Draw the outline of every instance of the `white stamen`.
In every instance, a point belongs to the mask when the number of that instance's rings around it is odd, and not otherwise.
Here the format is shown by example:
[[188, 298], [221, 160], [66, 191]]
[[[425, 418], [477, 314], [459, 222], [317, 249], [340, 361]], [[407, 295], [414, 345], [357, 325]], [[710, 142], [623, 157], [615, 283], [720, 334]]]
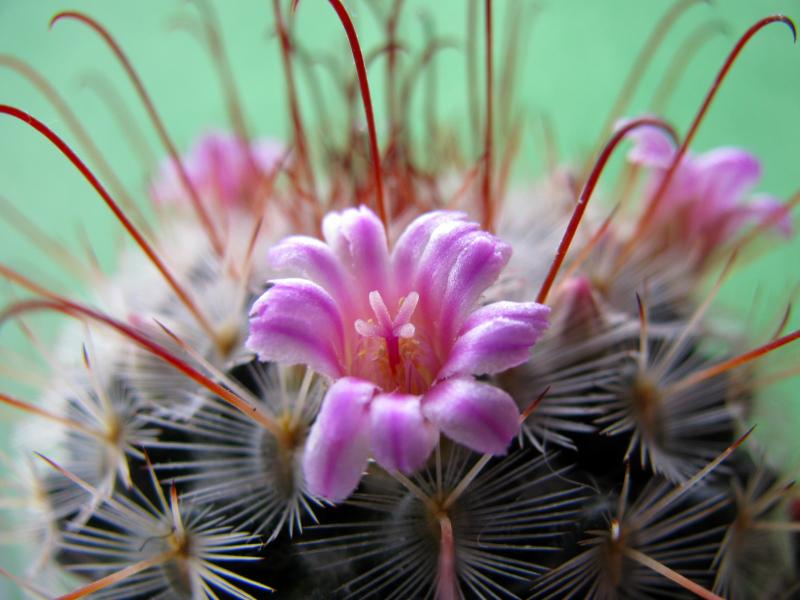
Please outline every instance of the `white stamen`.
[[419, 300], [419, 294], [413, 291], [400, 300], [397, 314], [393, 319], [380, 292], [374, 289], [369, 295], [369, 302], [376, 320], [369, 320], [357, 319], [354, 324], [357, 333], [365, 337], [381, 337], [389, 339], [404, 338], [413, 338], [416, 328], [409, 321], [415, 310]]

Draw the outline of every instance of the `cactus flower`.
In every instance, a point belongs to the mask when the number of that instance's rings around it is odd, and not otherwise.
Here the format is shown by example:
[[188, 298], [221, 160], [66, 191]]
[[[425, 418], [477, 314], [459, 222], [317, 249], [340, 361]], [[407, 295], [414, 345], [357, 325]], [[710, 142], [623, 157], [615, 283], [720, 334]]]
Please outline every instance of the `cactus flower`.
[[473, 376], [494, 374], [523, 363], [548, 323], [549, 308], [538, 303], [498, 302], [478, 307], [481, 294], [495, 281], [510, 258], [511, 248], [460, 213], [440, 211], [426, 214], [411, 222], [390, 251], [384, 226], [372, 210], [363, 207], [328, 214], [323, 221], [324, 241], [304, 236], [290, 237], [271, 249], [270, 260], [277, 269], [297, 271], [303, 278], [277, 279], [252, 307], [248, 345], [264, 361], [304, 364], [333, 380], [305, 446], [304, 471], [311, 492], [335, 501], [347, 497], [357, 485], [370, 457], [388, 470], [412, 473], [423, 466], [442, 433], [457, 442], [482, 453], [502, 454], [519, 430], [519, 411], [513, 399], [503, 390]]
[[[282, 143], [266, 138], [259, 139], [249, 142], [241, 139], [235, 135], [224, 131], [214, 131], [201, 136], [182, 160], [188, 176], [205, 203], [216, 203], [225, 207], [237, 206], [256, 190], [262, 179], [275, 173], [286, 150]], [[161, 165], [160, 170], [150, 192], [157, 203], [181, 202], [188, 203], [187, 193], [173, 160], [167, 159]]]
[[[754, 155], [742, 149], [731, 147], [722, 147], [697, 155], [688, 152], [679, 164], [659, 205], [656, 222], [660, 227], [683, 240], [702, 241], [701, 257], [730, 240], [748, 223], [768, 225], [786, 236], [791, 234], [791, 217], [785, 205], [774, 197], [762, 194], [755, 195], [749, 202], [741, 202], [745, 194], [756, 185], [761, 177], [761, 163]], [[630, 161], [650, 169], [652, 173], [649, 184], [652, 195], [670, 167], [676, 151], [672, 141], [662, 132], [654, 128], [643, 128], [631, 134], [636, 142], [628, 157]]]

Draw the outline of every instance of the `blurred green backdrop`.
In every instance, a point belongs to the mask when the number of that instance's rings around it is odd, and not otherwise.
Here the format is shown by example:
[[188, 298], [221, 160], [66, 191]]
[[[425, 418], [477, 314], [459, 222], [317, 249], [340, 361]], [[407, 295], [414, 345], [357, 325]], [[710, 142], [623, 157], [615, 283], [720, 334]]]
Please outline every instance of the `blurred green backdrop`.
[[[124, 96], [135, 123], [161, 158], [163, 154], [143, 110], [116, 61], [94, 33], [72, 21], [48, 30], [49, 17], [62, 9], [79, 8], [104, 22], [129, 54], [179, 147], [184, 150], [205, 129], [227, 126], [224, 100], [205, 48], [175, 24], [198, 15], [190, 3], [163, 0], [125, 1], [0, 0], [0, 52], [21, 58], [39, 70], [66, 98], [122, 180], [145, 203], [146, 180], [154, 165], [144, 165], [128, 145], [106, 107], [81, 82], [89, 73], [103, 73]], [[546, 164], [536, 129], [542, 114], [551, 120], [562, 159], [577, 161], [595, 146], [604, 119], [644, 41], [673, 2], [664, 0], [500, 0], [495, 2], [497, 47], [502, 48], [505, 9], [515, 1], [529, 4], [533, 15], [520, 59], [518, 103], [527, 118], [524, 148], [517, 165], [516, 179], [534, 178]], [[756, 37], [733, 68], [696, 139], [696, 151], [720, 145], [742, 145], [763, 159], [765, 175], [759, 189], [787, 198], [800, 187], [800, 48], [792, 46], [788, 30], [773, 24]], [[111, 270], [122, 236], [119, 226], [80, 175], [35, 132], [9, 117], [0, 118], [0, 194], [48, 231], [77, 249], [84, 232], [104, 266]], [[672, 30], [634, 96], [631, 115], [647, 111], [664, 71], [682, 42], [702, 23], [719, 22], [728, 32], [712, 37], [685, 69], [666, 114], [684, 132], [723, 59], [739, 35], [758, 18], [778, 11], [800, 19], [800, 0], [720, 0], [713, 5], [697, 2]], [[285, 138], [289, 130], [278, 44], [272, 33], [271, 1], [263, 0], [215, 1], [225, 40], [251, 128], [259, 134]], [[745, 328], [757, 335], [781, 313], [799, 281], [800, 239], [775, 244], [741, 266], [724, 288], [719, 304], [743, 316]], [[786, 462], [797, 463], [800, 422], [800, 387], [795, 380], [771, 388], [759, 419], [761, 436]], [[296, 21], [298, 39], [314, 51], [338, 56], [343, 65], [351, 61], [342, 30], [325, 0], [303, 0]], [[402, 36], [413, 48], [422, 45], [421, 12], [431, 13], [438, 33], [463, 43], [468, 0], [409, 0], [401, 27]], [[437, 59], [440, 116], [462, 132], [468, 127], [464, 62], [460, 50], [448, 50]], [[3, 261], [46, 281], [78, 289], [46, 253], [0, 221]], [[28, 110], [72, 141], [72, 137], [48, 102], [17, 74], [0, 68], [0, 101]], [[365, 47], [372, 47], [378, 38], [378, 25], [366, 2], [382, 0], [348, 1]], [[13, 366], [12, 355], [24, 351], [22, 337], [9, 325], [2, 330], [2, 362]], [[377, 61], [370, 73], [381, 121], [382, 61]], [[16, 415], [0, 408], [0, 431], [6, 436]], [[787, 366], [798, 364], [796, 348], [783, 353]], [[313, 122], [312, 105], [303, 97], [304, 113]], [[14, 297], [7, 285], [3, 291], [6, 301]], [[800, 318], [794, 315], [791, 327], [800, 327]]]

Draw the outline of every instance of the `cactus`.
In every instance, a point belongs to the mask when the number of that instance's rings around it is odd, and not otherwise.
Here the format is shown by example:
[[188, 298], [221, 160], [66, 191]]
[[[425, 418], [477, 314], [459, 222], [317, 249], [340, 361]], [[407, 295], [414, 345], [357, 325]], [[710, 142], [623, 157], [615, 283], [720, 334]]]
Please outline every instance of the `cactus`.
[[[750, 193], [761, 181], [761, 160], [741, 147], [694, 151], [694, 139], [728, 74], [754, 37], [795, 25], [782, 14], [757, 20], [733, 46], [684, 134], [662, 117], [629, 114], [629, 97], [665, 37], [695, 2], [676, 2], [665, 11], [606, 122], [597, 149], [569, 164], [547, 164], [535, 181], [511, 174], [522, 127], [515, 92], [520, 57], [535, 11], [520, 2], [503, 6], [505, 37], [499, 37], [493, 1], [463, 3], [468, 29], [457, 42], [436, 34], [425, 17], [426, 45], [417, 49], [404, 41], [409, 9], [399, 0], [364, 4], [372, 15], [356, 22], [341, 0], [267, 3], [287, 102], [286, 141], [252, 135], [217, 13], [223, 4], [196, 0], [176, 22], [206, 46], [226, 104], [231, 129], [210, 129], [181, 154], [144, 81], [118, 39], [94, 15], [58, 12], [50, 27], [96, 37], [121, 64], [164, 149], [165, 159], [148, 165], [147, 193], [131, 194], [52, 85], [23, 60], [0, 56], [0, 64], [36, 85], [62, 116], [50, 123], [12, 105], [0, 109], [47, 139], [92, 187], [130, 239], [110, 276], [65, 251], [52, 256], [66, 271], [90, 282], [87, 300], [60, 290], [19, 268], [0, 264], [0, 272], [13, 289], [0, 323], [16, 323], [50, 369], [28, 400], [11, 385], [0, 400], [19, 419], [3, 484], [4, 529], [25, 558], [25, 565], [3, 565], [0, 572], [21, 595], [66, 598], [665, 598], [778, 598], [798, 594], [797, 516], [790, 471], [780, 468], [751, 435], [766, 385], [795, 376], [790, 311], [774, 310], [775, 325], [766, 334], [725, 323], [714, 314], [720, 288], [760, 240], [789, 238], [797, 196], [787, 199]], [[456, 129], [435, 110], [435, 63], [452, 46], [467, 59], [469, 127]], [[305, 49], [302, 16], [315, 13], [342, 26], [348, 43], [347, 69]], [[701, 24], [681, 49], [656, 94], [655, 109], [668, 100], [670, 82], [713, 31]], [[5, 218], [50, 253], [59, 243], [15, 208], [4, 205]], [[66, 324], [54, 346], [28, 324], [39, 313], [58, 313]], [[103, 77], [89, 83], [116, 112], [126, 107]], [[375, 63], [385, 62], [385, 108], [373, 100]], [[377, 44], [364, 49], [358, 37], [373, 16], [380, 34]], [[431, 95], [421, 118], [409, 105], [418, 88]], [[328, 96], [317, 75], [328, 67], [336, 75]], [[620, 165], [615, 184], [605, 169], [613, 156]], [[594, 200], [602, 176], [605, 199]], [[124, 133], [136, 147], [137, 131]]]

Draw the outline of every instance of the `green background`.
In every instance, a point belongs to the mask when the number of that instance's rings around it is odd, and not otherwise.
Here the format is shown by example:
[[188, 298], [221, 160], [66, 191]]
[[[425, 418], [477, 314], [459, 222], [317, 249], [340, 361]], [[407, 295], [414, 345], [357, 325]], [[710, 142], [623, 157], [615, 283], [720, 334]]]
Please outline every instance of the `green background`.
[[[134, 121], [160, 157], [163, 153], [122, 71], [95, 33], [74, 22], [64, 22], [48, 33], [47, 20], [59, 10], [79, 8], [105, 23], [129, 54], [181, 150], [204, 129], [227, 126], [224, 100], [205, 48], [174, 24], [198, 16], [190, 4], [163, 0], [115, 1], [0, 0], [0, 51], [23, 59], [39, 70], [66, 98], [128, 188], [145, 201], [146, 181], [154, 166], [143, 165], [121, 134], [105, 106], [80, 81], [88, 72], [102, 72], [119, 89], [134, 113]], [[539, 7], [528, 34], [518, 76], [518, 104], [525, 116], [525, 140], [516, 178], [536, 177], [545, 163], [536, 128], [543, 114], [552, 121], [562, 159], [577, 161], [595, 146], [601, 125], [640, 47], [671, 2], [652, 0], [555, 0], [525, 4]], [[732, 70], [697, 137], [694, 148], [699, 151], [722, 145], [742, 145], [763, 159], [764, 177], [759, 189], [787, 198], [800, 186], [800, 48], [792, 46], [788, 29], [773, 24], [754, 39]], [[8, 117], [0, 118], [0, 193], [46, 230], [76, 248], [84, 231], [104, 266], [110, 269], [123, 235], [103, 204], [68, 162], [31, 129]], [[759, 18], [778, 11], [800, 18], [800, 0], [718, 0], [715, 4], [694, 6], [672, 31], [634, 97], [633, 114], [646, 112], [660, 78], [679, 45], [700, 23], [719, 21], [728, 31], [709, 41], [687, 67], [666, 114], [683, 132], [736, 37]], [[289, 129], [278, 45], [271, 32], [271, 3], [267, 0], [217, 1], [216, 6], [250, 126], [258, 134], [285, 138]], [[718, 306], [731, 308], [752, 338], [762, 340], [795, 291], [800, 270], [800, 239], [761, 245], [759, 254], [742, 262], [724, 288]], [[792, 464], [797, 463], [800, 399], [796, 379], [768, 389], [759, 419], [761, 439], [769, 442], [772, 452]], [[297, 35], [305, 45], [349, 64], [349, 51], [332, 9], [324, 0], [303, 0], [297, 18]], [[80, 289], [43, 251], [0, 222], [3, 261], [61, 289]], [[438, 33], [463, 42], [467, 0], [409, 1], [401, 31], [412, 48], [422, 43], [419, 13], [424, 9], [433, 14]], [[461, 132], [468, 127], [464, 62], [460, 52], [449, 50], [437, 62], [440, 116]], [[0, 100], [32, 112], [68, 140], [73, 139], [49, 103], [16, 74], [0, 68]], [[348, 2], [366, 48], [378, 39], [376, 22], [365, 1]], [[13, 326], [2, 330], [2, 362], [25, 349]], [[382, 63], [378, 61], [370, 73], [381, 122]], [[503, 40], [504, 8], [515, 0], [497, 0], [496, 33]], [[780, 357], [786, 367], [798, 364], [798, 349], [787, 349]], [[0, 408], [0, 424], [5, 434], [14, 415]], [[304, 95], [303, 107], [309, 121], [313, 121], [312, 107]], [[26, 391], [5, 380], [3, 389]], [[4, 285], [4, 300], [16, 296]], [[791, 327], [800, 327], [800, 317], [793, 315]], [[57, 323], [44, 320], [42, 327], [57, 327]]]

